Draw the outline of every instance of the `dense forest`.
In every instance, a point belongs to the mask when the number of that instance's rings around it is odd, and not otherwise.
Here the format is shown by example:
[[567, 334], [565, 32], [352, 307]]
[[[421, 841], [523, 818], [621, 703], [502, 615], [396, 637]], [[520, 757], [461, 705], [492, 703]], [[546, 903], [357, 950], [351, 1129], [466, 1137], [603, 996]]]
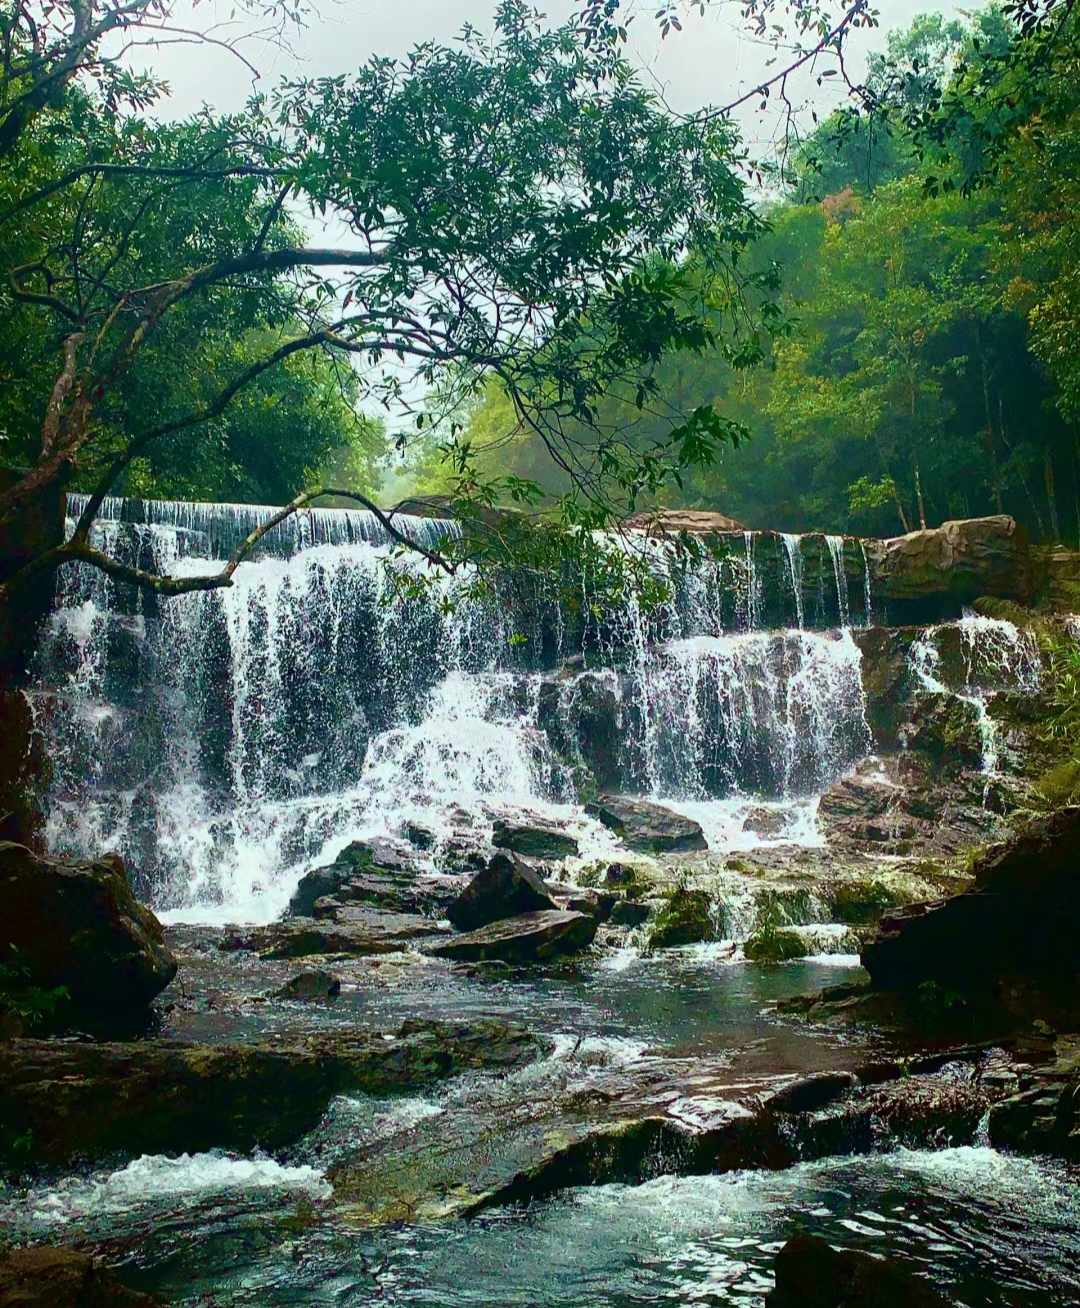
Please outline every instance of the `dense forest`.
[[[872, 58], [867, 90], [872, 112], [837, 111], [791, 148], [772, 179], [775, 198], [763, 210], [768, 225], [750, 254], [757, 271], [777, 270], [784, 320], [760, 362], [737, 368], [717, 350], [667, 359], [661, 366], [663, 396], [679, 408], [711, 402], [744, 428], [748, 438], [668, 489], [664, 504], [718, 508], [754, 527], [892, 535], [951, 518], [1007, 511], [1025, 523], [1035, 540], [1076, 540], [1080, 524], [1080, 371], [1075, 343], [1080, 287], [1080, 38], [1075, 17], [1067, 16], [1053, 42], [1018, 73], [1015, 29], [1000, 9], [988, 6], [961, 24], [931, 13], [889, 36], [886, 51]], [[494, 386], [469, 416], [469, 433], [489, 461], [559, 490], [560, 479], [535, 433], [521, 431], [506, 396]], [[623, 404], [617, 419], [645, 445], [655, 438], [655, 423], [631, 404]], [[439, 487], [445, 478], [437, 454], [420, 469], [426, 485]]]

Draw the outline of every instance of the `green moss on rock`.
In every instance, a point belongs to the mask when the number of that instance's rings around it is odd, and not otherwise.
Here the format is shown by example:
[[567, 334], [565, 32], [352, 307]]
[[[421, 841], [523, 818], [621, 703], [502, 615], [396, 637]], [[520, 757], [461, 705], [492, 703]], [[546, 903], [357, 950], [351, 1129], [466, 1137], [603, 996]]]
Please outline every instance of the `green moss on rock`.
[[714, 911], [714, 904], [707, 892], [678, 886], [667, 892], [665, 903], [651, 923], [648, 934], [648, 948], [665, 948], [713, 940], [721, 934], [720, 924]]

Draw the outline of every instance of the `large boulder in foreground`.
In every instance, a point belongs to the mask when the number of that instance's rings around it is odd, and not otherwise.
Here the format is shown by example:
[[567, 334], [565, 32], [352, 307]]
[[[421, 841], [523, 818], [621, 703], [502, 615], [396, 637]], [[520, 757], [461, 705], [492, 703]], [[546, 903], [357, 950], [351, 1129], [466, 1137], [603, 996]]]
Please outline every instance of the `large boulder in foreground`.
[[472, 932], [496, 922], [523, 914], [554, 910], [557, 906], [537, 872], [523, 860], [512, 853], [497, 853], [483, 869], [478, 872], [457, 899], [446, 911], [449, 921], [461, 931]]
[[876, 987], [889, 990], [914, 990], [928, 983], [1021, 1016], [1040, 1017], [1060, 1026], [1080, 1018], [1080, 807], [1071, 807], [1030, 823], [1027, 829], [1009, 841], [991, 847], [976, 860], [972, 888], [948, 900], [908, 907], [884, 916], [878, 935], [864, 947], [862, 961]]
[[527, 913], [496, 922], [472, 932], [454, 937], [434, 947], [430, 952], [437, 956], [460, 961], [474, 962], [496, 960], [513, 964], [526, 964], [542, 962], [554, 957], [576, 953], [590, 946], [597, 930], [598, 918], [581, 912], [556, 910]]
[[111, 853], [94, 862], [67, 863], [37, 855], [23, 845], [0, 842], [0, 954], [3, 962], [11, 962], [10, 947], [15, 946], [18, 964], [27, 971], [27, 983], [48, 991], [64, 986], [70, 994], [57, 1012], [60, 1020], [106, 1027], [122, 1025], [144, 1016], [152, 1000], [169, 984], [177, 972], [177, 960], [165, 944], [163, 929], [154, 914], [135, 899], [119, 857]]
[[949, 1301], [940, 1296], [928, 1283], [890, 1260], [851, 1250], [835, 1250], [826, 1240], [815, 1236], [801, 1235], [788, 1240], [778, 1253], [775, 1264], [775, 1287], [766, 1298], [766, 1308], [948, 1308]]
[[152, 1308], [160, 1302], [150, 1296], [126, 1288], [101, 1260], [79, 1250], [48, 1245], [0, 1252], [0, 1308]]
[[981, 518], [949, 521], [936, 528], [917, 531], [879, 542], [866, 542], [875, 592], [889, 601], [925, 600], [930, 597], [948, 597], [953, 604], [968, 602], [980, 596], [993, 596], [1025, 603], [1031, 598], [1032, 568], [1029, 541], [1022, 527], [1008, 514]]
[[620, 796], [604, 795], [585, 806], [585, 811], [613, 831], [629, 849], [643, 853], [652, 853], [704, 851], [708, 846], [700, 825], [696, 822], [660, 805], [648, 801]]
[[0, 1046], [0, 1157], [19, 1163], [66, 1164], [74, 1159], [227, 1149], [248, 1152], [256, 1147], [275, 1149], [289, 1145], [314, 1127], [335, 1096], [354, 1092], [380, 1096], [418, 1092], [445, 1079], [475, 1069], [505, 1072], [535, 1060], [546, 1047], [520, 1024], [493, 1019], [476, 1019], [465, 1022], [406, 1021], [392, 1037], [379, 1031], [333, 1030], [301, 1037], [265, 1036], [247, 1042], [197, 1045], [151, 1040], [129, 1043], [13, 1039]]

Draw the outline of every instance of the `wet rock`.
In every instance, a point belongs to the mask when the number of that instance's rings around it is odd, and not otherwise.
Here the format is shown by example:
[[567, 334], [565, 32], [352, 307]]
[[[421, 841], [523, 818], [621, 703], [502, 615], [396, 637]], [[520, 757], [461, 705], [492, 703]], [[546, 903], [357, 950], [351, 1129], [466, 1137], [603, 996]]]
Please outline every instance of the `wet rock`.
[[800, 1113], [818, 1110], [829, 1104], [853, 1088], [855, 1081], [853, 1074], [846, 1072], [825, 1072], [812, 1075], [783, 1088], [768, 1101], [771, 1111], [783, 1113]]
[[907, 751], [924, 755], [945, 773], [955, 773], [961, 769], [978, 770], [982, 765], [984, 744], [978, 709], [975, 704], [950, 694], [927, 694], [918, 695], [908, 720], [900, 729], [901, 742]]
[[1032, 588], [1032, 563], [1028, 539], [1022, 527], [1007, 514], [982, 518], [949, 521], [934, 529], [919, 531], [881, 542], [879, 549], [869, 550], [872, 573], [878, 589], [888, 601], [924, 600], [933, 597], [947, 597], [955, 606], [982, 596], [994, 596], [1027, 604]]
[[125, 1287], [103, 1261], [79, 1250], [51, 1245], [0, 1252], [0, 1308], [152, 1308], [159, 1300]]
[[383, 841], [356, 842], [346, 847], [330, 865], [314, 869], [302, 877], [286, 911], [289, 917], [333, 917], [337, 906], [344, 904], [364, 904], [396, 913], [440, 915], [457, 892], [455, 887], [434, 877], [418, 873], [408, 853]]
[[828, 822], [854, 818], [865, 819], [877, 817], [885, 813], [897, 795], [896, 787], [874, 779], [856, 775], [845, 778], [825, 791], [820, 800], [818, 811], [820, 817]]
[[274, 993], [274, 997], [295, 1000], [311, 1000], [324, 1001], [336, 998], [341, 992], [341, 980], [322, 970], [302, 971], [291, 978], [278, 990]]
[[775, 1266], [775, 1287], [765, 1299], [767, 1308], [948, 1308], [948, 1302], [923, 1280], [890, 1259], [881, 1259], [859, 1251], [833, 1249], [825, 1239], [809, 1235], [799, 1235], [787, 1241], [777, 1255]]
[[571, 887], [568, 894], [559, 895], [559, 890], [554, 888], [552, 892], [559, 896], [566, 908], [572, 911], [589, 914], [602, 923], [607, 922], [610, 918], [613, 910], [620, 901], [616, 895], [588, 888]]
[[642, 925], [648, 921], [652, 914], [652, 908], [647, 902], [627, 899], [622, 899], [614, 905], [608, 920], [610, 925], [634, 928]]
[[671, 891], [651, 924], [648, 935], [648, 946], [654, 949], [678, 946], [713, 940], [722, 936], [722, 925], [718, 919], [713, 901], [706, 891], [677, 887]]
[[[95, 1158], [224, 1148], [247, 1152], [256, 1147], [275, 1149], [293, 1142], [315, 1126], [333, 1097], [343, 1093], [409, 1094], [474, 1068], [502, 1072], [528, 1064], [545, 1051], [542, 1043], [518, 1023], [479, 1019], [461, 1023], [408, 1021], [390, 1038], [377, 1031], [346, 1030], [287, 1037], [264, 1037], [242, 1044], [194, 1045], [152, 1040], [125, 1044], [14, 1039], [0, 1046], [0, 1158], [60, 1165], [78, 1157]], [[15, 1138], [29, 1138], [25, 1151], [11, 1154]]]
[[578, 841], [573, 837], [551, 826], [541, 824], [517, 823], [496, 820], [493, 825], [492, 843], [498, 848], [506, 849], [524, 856], [547, 860], [556, 860], [568, 857], [576, 857], [579, 852]]
[[913, 906], [884, 915], [878, 935], [865, 946], [861, 957], [874, 985], [887, 990], [925, 990], [929, 986], [995, 1006], [1015, 1016], [1040, 1017], [1067, 1028], [1080, 1019], [1080, 982], [1076, 960], [1076, 942], [1080, 928], [1080, 808], [1067, 808], [1047, 818], [1032, 821], [1023, 833], [986, 851], [975, 862], [972, 888], [948, 900]]
[[174, 978], [178, 963], [166, 944], [161, 924], [150, 910], [137, 902], [118, 856], [111, 854], [95, 862], [69, 863], [35, 855], [23, 845], [0, 843], [0, 947], [3, 962], [10, 962], [9, 947], [15, 946], [18, 966], [25, 969], [27, 984], [49, 990], [64, 986], [69, 994], [56, 1010], [59, 1021], [112, 1030], [145, 1019], [150, 1003]]
[[420, 850], [427, 851], [431, 850], [436, 842], [436, 832], [418, 823], [411, 822], [406, 825], [405, 834], [410, 843]]
[[775, 839], [782, 835], [786, 825], [784, 815], [774, 810], [759, 807], [750, 809], [743, 821], [743, 830], [767, 839]]
[[463, 931], [475, 931], [495, 922], [522, 914], [552, 910], [557, 907], [542, 879], [530, 865], [514, 854], [501, 853], [495, 855], [446, 910], [446, 915], [454, 926]]
[[619, 796], [606, 795], [585, 806], [585, 811], [615, 832], [623, 843], [636, 852], [648, 853], [683, 852], [707, 850], [708, 846], [699, 824], [660, 805], [646, 801]]
[[441, 934], [441, 929], [430, 919], [414, 915], [389, 913], [354, 905], [335, 905], [335, 918], [317, 919], [294, 917], [256, 929], [245, 934], [232, 934], [221, 941], [220, 949], [250, 951], [269, 959], [298, 958], [319, 955], [374, 955], [401, 951], [420, 940]]
[[553, 957], [576, 953], [588, 947], [595, 936], [598, 923], [596, 917], [578, 912], [554, 910], [531, 912], [492, 923], [475, 931], [449, 939], [429, 950], [434, 955], [460, 961], [476, 962], [491, 959], [516, 964], [541, 962]]
[[618, 886], [626, 886], [633, 885], [636, 880], [636, 874], [632, 866], [616, 862], [609, 865], [604, 872], [603, 881], [605, 885]]

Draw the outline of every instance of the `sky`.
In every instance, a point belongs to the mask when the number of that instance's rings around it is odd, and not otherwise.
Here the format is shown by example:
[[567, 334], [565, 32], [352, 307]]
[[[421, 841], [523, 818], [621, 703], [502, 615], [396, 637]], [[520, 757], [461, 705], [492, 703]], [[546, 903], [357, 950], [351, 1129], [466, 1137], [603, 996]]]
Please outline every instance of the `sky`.
[[[347, 74], [374, 54], [401, 56], [420, 41], [452, 42], [466, 22], [488, 32], [497, 0], [314, 0], [316, 8], [305, 29], [292, 37], [288, 52], [251, 39], [243, 47], [261, 73], [258, 84], [241, 61], [225, 50], [191, 44], [177, 44], [142, 53], [147, 64], [171, 83], [170, 110], [179, 116], [195, 110], [204, 102], [224, 111], [240, 107], [255, 85], [268, 89], [279, 76]], [[636, 0], [638, 11], [630, 28], [632, 55], [650, 81], [675, 111], [688, 112], [707, 104], [728, 103], [766, 77], [773, 50], [754, 41], [739, 25], [739, 3], [711, 3], [704, 16], [685, 14], [683, 31], [663, 39], [653, 15], [657, 4]], [[960, 12], [955, 0], [879, 0], [880, 27], [851, 36], [849, 66], [857, 76], [862, 70], [868, 50], [883, 47], [885, 31], [908, 25], [916, 15], [936, 8], [950, 15]], [[746, 141], [764, 147], [779, 128], [776, 111], [763, 112], [748, 104], [737, 114]], [[227, 24], [232, 4], [218, 0], [196, 0], [188, 21], [204, 29], [213, 14], [225, 21], [221, 33], [242, 31], [242, 23]], [[829, 108], [829, 83], [818, 89], [815, 77], [804, 78], [799, 93], [805, 97], [813, 91], [818, 111]], [[575, 8], [574, 0], [552, 0], [540, 8], [555, 22]], [[831, 90], [833, 102], [840, 97], [839, 86]]]

